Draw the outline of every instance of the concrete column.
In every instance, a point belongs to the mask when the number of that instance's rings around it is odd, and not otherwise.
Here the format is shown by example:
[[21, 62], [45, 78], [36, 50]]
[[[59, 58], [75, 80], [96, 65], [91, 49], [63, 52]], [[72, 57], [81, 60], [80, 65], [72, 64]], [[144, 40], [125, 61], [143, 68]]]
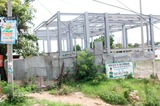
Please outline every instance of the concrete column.
[[88, 13], [86, 11], [84, 14], [84, 32], [85, 30], [84, 37], [84, 42], [85, 48], [90, 48], [90, 41], [89, 28], [89, 24]]
[[146, 29], [147, 41], [147, 46], [151, 45], [150, 44], [150, 40], [149, 35], [150, 37], [149, 30], [148, 24], [146, 25]]
[[45, 40], [43, 40], [43, 51], [45, 54]]
[[49, 34], [49, 28], [46, 22], [46, 30], [47, 42], [47, 52], [50, 53], [51, 51], [51, 42]]
[[125, 29], [125, 25], [122, 25], [122, 42], [123, 48], [124, 48], [128, 47], [126, 45], [126, 40]]
[[61, 51], [65, 51], [65, 39], [62, 40], [63, 46], [63, 50]]
[[74, 38], [74, 47], [75, 51], [77, 51], [76, 48], [76, 38]]
[[71, 28], [71, 24], [68, 25], [69, 33], [69, 39], [70, 51], [73, 51], [73, 38]]
[[67, 51], [70, 51], [70, 44], [69, 35], [69, 31], [67, 34], [67, 40], [66, 38], [67, 46]]
[[153, 24], [153, 20], [152, 16], [149, 17], [150, 31], [150, 35], [151, 45], [151, 49], [155, 55], [155, 48], [154, 35], [154, 30], [153, 26], [154, 22]]
[[81, 48], [83, 51], [84, 47], [83, 42], [83, 38], [81, 38]]
[[105, 48], [107, 48], [107, 53], [110, 53], [110, 41], [109, 28], [109, 24], [108, 15], [109, 14], [105, 13], [104, 17], [105, 31], [104, 37], [105, 39]]
[[57, 25], [58, 39], [58, 48], [59, 56], [62, 57], [62, 47], [61, 34], [61, 29], [60, 16], [60, 12], [58, 10], [57, 15]]
[[128, 30], [126, 28], [125, 30], [126, 42], [126, 48], [128, 48]]
[[92, 42], [91, 47], [92, 49], [94, 46], [93, 41], [94, 43], [93, 39], [93, 35], [91, 38], [91, 44]]

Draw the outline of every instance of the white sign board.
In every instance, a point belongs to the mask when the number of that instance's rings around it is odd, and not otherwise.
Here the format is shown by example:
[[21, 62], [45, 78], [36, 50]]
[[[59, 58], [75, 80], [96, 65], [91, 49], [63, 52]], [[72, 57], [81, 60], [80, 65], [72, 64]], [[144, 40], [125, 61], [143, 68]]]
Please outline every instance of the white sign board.
[[110, 78], [123, 78], [128, 75], [131, 74], [133, 75], [134, 74], [133, 63], [131, 62], [121, 62], [119, 63], [110, 63], [106, 64], [106, 73], [109, 79]]

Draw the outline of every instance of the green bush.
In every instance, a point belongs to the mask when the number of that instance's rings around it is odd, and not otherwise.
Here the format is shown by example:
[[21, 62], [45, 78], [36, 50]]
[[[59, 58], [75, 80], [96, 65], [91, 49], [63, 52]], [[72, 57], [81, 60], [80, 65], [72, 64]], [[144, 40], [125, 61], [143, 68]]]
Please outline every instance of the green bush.
[[96, 73], [95, 78], [92, 80], [91, 84], [96, 85], [96, 84], [100, 84], [101, 81], [103, 81], [107, 80], [107, 78], [105, 74], [101, 73]]
[[80, 81], [87, 81], [91, 80], [95, 78], [95, 74], [96, 74], [98, 70], [97, 71], [97, 67], [94, 63], [94, 55], [89, 51], [83, 51], [78, 55], [77, 59], [76, 64], [78, 68], [76, 74], [76, 79]]
[[33, 85], [28, 85], [24, 87], [24, 90], [28, 92], [33, 92], [37, 91], [38, 88], [37, 87], [35, 84], [31, 84]]
[[6, 101], [11, 104], [17, 104], [25, 102], [27, 98], [27, 96], [26, 96], [22, 93], [17, 90], [12, 93], [8, 93], [7, 96], [7, 100]]
[[0, 82], [0, 86], [2, 87], [2, 92], [4, 95], [5, 93], [7, 97], [5, 101], [9, 103], [14, 105], [17, 104], [25, 102], [27, 97], [25, 96], [25, 92], [22, 91], [25, 91], [21, 89], [18, 85], [14, 84], [9, 84], [6, 82], [2, 82], [4, 81]]
[[125, 97], [124, 96], [112, 91], [104, 91], [106, 92], [101, 92], [99, 95], [101, 99], [102, 99], [106, 102], [112, 104], [118, 105], [122, 105], [127, 104], [127, 101]]
[[145, 92], [146, 90], [146, 97], [145, 106], [160, 106], [160, 97], [159, 99], [157, 92], [156, 94], [154, 90], [147, 87], [146, 88]]

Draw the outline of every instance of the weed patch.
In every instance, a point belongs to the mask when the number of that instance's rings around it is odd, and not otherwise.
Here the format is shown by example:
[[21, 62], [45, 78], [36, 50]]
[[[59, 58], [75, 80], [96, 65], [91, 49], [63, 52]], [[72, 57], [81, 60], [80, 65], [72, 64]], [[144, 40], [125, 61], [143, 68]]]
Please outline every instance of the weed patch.
[[73, 87], [64, 85], [60, 88], [58, 88], [50, 90], [49, 93], [55, 95], [67, 95], [75, 91], [76, 91]]
[[117, 104], [122, 105], [127, 104], [127, 101], [125, 97], [124, 96], [112, 91], [107, 91], [103, 92], [100, 92], [99, 94], [100, 98], [101, 98], [108, 103], [115, 104], [116, 104], [119, 105]]

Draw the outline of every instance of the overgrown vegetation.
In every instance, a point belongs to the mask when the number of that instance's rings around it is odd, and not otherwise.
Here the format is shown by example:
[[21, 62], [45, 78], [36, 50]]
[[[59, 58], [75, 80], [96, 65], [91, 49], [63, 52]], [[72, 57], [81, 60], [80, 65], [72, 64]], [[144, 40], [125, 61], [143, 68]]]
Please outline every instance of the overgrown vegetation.
[[94, 60], [95, 62], [94, 55], [88, 50], [85, 51], [82, 51], [78, 56], [76, 62], [75, 61], [76, 68], [75, 73], [76, 71], [75, 77], [76, 81], [92, 81], [93, 84], [98, 84], [100, 80], [101, 81], [106, 79], [105, 74], [98, 72], [98, 66], [95, 65]]
[[[159, 106], [159, 101], [160, 96], [155, 94], [160, 90], [160, 82], [156, 80], [158, 79], [153, 78], [149, 80], [145, 79], [134, 79], [132, 75], [129, 75], [124, 78], [126, 79], [107, 79], [105, 74], [101, 73], [98, 72], [98, 68], [99, 67], [94, 64], [94, 57], [92, 53], [88, 51], [83, 51], [78, 55], [76, 63], [76, 82], [67, 83], [63, 83], [61, 88], [59, 89], [54, 89], [50, 91], [50, 94], [59, 95], [66, 95], [73, 92], [78, 91], [82, 92], [86, 95], [92, 97], [99, 97], [108, 103], [118, 105], [125, 105], [129, 104], [137, 106], [137, 105], [154, 106]], [[151, 97], [147, 96], [151, 95]], [[150, 94], [153, 93], [152, 95]]]
[[2, 90], [2, 93], [6, 95], [6, 97], [5, 102], [15, 105], [26, 101], [27, 97], [25, 95], [25, 91], [23, 91], [20, 87], [15, 84], [9, 84], [6, 82], [0, 82], [0, 86]]
[[49, 91], [50, 94], [57, 95], [68, 95], [73, 92], [78, 91], [73, 87], [68, 85], [64, 85], [60, 88], [55, 88]]
[[[70, 80], [63, 81], [67, 74], [63, 74], [64, 64], [62, 64], [62, 68], [59, 77], [55, 80], [59, 82], [57, 83], [50, 84], [49, 91], [50, 94], [57, 95], [67, 95], [73, 92], [81, 92], [90, 97], [94, 97], [94, 98], [98, 97], [104, 100], [105, 102], [116, 105], [123, 105], [144, 106], [160, 106], [160, 97], [159, 93], [160, 87], [160, 82], [158, 79], [157, 75], [151, 75], [151, 79], [134, 79], [132, 75], [128, 75], [123, 79], [107, 79], [105, 74], [103, 72], [99, 73], [98, 69], [104, 70], [104, 66], [96, 66], [94, 63], [94, 58], [93, 54], [89, 51], [82, 51], [78, 56], [76, 61], [75, 64], [75, 82], [74, 80], [68, 81]], [[30, 92], [37, 91], [36, 89], [37, 89], [35, 85], [28, 85], [23, 87], [19, 87], [15, 85], [14, 86], [14, 93], [10, 91], [12, 87], [11, 85], [6, 83], [7, 82], [0, 82], [0, 87], [2, 87], [3, 91], [3, 93], [7, 95], [7, 99], [3, 102], [0, 102], [5, 105], [5, 104], [9, 104], [13, 105], [13, 106], [17, 104], [19, 105], [25, 103], [27, 104], [31, 99], [27, 98], [25, 95], [26, 92]]]
[[76, 80], [82, 81], [86, 81], [94, 79], [95, 75], [97, 72], [97, 68], [95, 64], [94, 63], [94, 55], [89, 51], [85, 52], [87, 51], [83, 51], [78, 55], [76, 63], [77, 70], [76, 68]]
[[[73, 92], [81, 92], [85, 94], [87, 96], [97, 98], [95, 97], [99, 97], [105, 101], [105, 102], [116, 105], [125, 105], [130, 104], [136, 106], [159, 106], [160, 104], [160, 95], [158, 95], [159, 93], [160, 87], [160, 83], [158, 80], [148, 79], [116, 79], [114, 80], [108, 79], [104, 81], [100, 81], [99, 84], [94, 84], [90, 83], [93, 81], [83, 82], [71, 82], [63, 83], [61, 88], [59, 89], [55, 87], [50, 90], [49, 93], [55, 95], [67, 95]], [[36, 102], [38, 101], [32, 99], [25, 96], [26, 92], [31, 87], [19, 87], [15, 85], [15, 88], [14, 97], [8, 92], [8, 88], [9, 89], [12, 87], [5, 82], [1, 82], [0, 85], [2, 87], [3, 91], [3, 93], [7, 94], [7, 99], [4, 101], [0, 103], [1, 104], [3, 104], [3, 106], [14, 106], [18, 105], [29, 106], [32, 104], [37, 103], [43, 104], [45, 103], [41, 101]], [[138, 98], [139, 99], [130, 98], [131, 92], [137, 92]], [[49, 105], [47, 106], [53, 106], [50, 104], [55, 104], [50, 102], [44, 102], [46, 103]], [[65, 104], [61, 105], [63, 106]], [[65, 105], [68, 106], [70, 105]]]
[[[28, 96], [26, 96], [27, 93], [35, 91], [37, 88], [35, 87], [35, 85], [28, 85], [24, 87], [21, 87], [15, 84], [13, 86], [12, 84], [7, 84], [7, 82], [4, 82], [2, 81], [2, 82], [0, 82], [0, 87], [2, 89], [2, 93], [0, 93], [1, 96], [3, 95], [6, 95], [6, 98], [4, 98], [4, 100], [1, 100], [1, 97], [0, 97], [0, 106], [31, 106], [35, 104], [39, 104], [39, 105], [46, 105], [46, 106], [80, 106], [80, 105], [76, 104], [75, 105], [71, 105], [71, 104], [65, 104], [60, 102], [50, 102], [46, 100], [36, 100], [32, 98], [29, 98]], [[66, 88], [67, 90], [62, 92], [66, 92], [67, 91], [69, 94], [70, 92], [68, 92], [68, 90], [70, 90], [70, 89], [67, 89], [68, 87], [67, 85]], [[13, 87], [14, 89], [11, 88]], [[63, 95], [64, 93], [62, 93]], [[13, 91], [12, 91], [13, 90]], [[60, 94], [59, 95], [60, 95]]]
[[[81, 83], [80, 90], [81, 91], [85, 94], [89, 96], [96, 97], [98, 96], [108, 103], [121, 105], [128, 104], [136, 105], [136, 104], [148, 106], [159, 106], [160, 104], [160, 96], [158, 95], [157, 95], [160, 89], [160, 82], [158, 81], [157, 80], [156, 84], [154, 80], [140, 79], [125, 79], [109, 80], [109, 79], [106, 81], [100, 82], [100, 84], [96, 85], [96, 86], [89, 83]], [[139, 98], [140, 99], [136, 101], [134, 100], [129, 100], [128, 98], [129, 94], [133, 91], [137, 91]]]
[[[112, 80], [114, 79], [108, 79], [104, 81], [100, 81], [99, 84], [92, 84], [91, 81], [87, 82], [72, 82], [64, 83], [62, 88], [60, 89], [52, 90], [51, 89], [50, 94], [58, 95], [57, 94], [61, 95], [63, 94], [65, 95], [76, 91], [84, 93], [87, 96], [92, 97], [94, 98], [99, 97], [105, 101], [105, 102], [116, 105], [127, 105], [129, 104], [135, 106], [159, 106], [160, 104], [160, 95], [158, 95], [158, 93], [160, 89], [160, 83], [158, 80], [144, 79], [137, 79], [131, 78], [133, 79], [118, 79]], [[135, 96], [134, 94], [135, 92], [136, 94]], [[134, 96], [130, 96], [133, 94]]]

